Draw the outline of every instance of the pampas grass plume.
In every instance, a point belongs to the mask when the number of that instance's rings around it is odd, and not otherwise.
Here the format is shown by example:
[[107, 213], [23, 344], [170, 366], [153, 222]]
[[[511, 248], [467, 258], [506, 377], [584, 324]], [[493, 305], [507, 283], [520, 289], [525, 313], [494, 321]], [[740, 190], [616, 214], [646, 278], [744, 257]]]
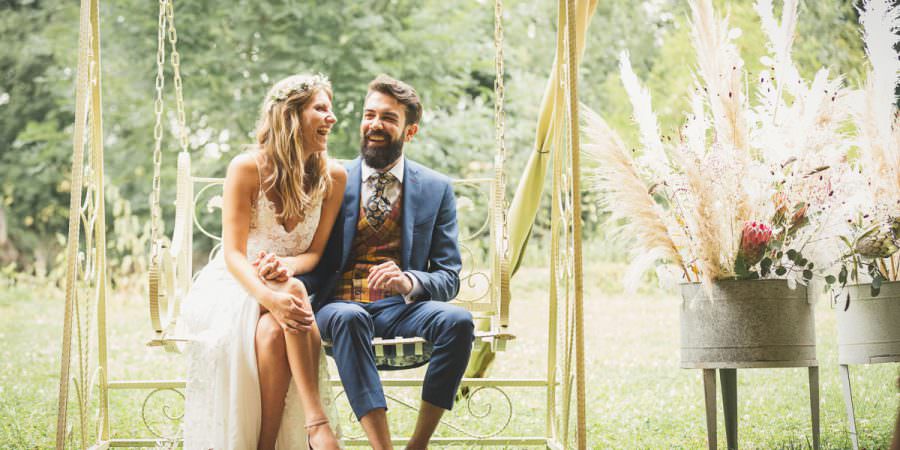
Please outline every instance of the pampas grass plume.
[[590, 181], [595, 189], [604, 194], [603, 207], [611, 213], [610, 222], [615, 223], [621, 221], [625, 222], [617, 232], [634, 242], [635, 246], [634, 254], [645, 256], [634, 259], [626, 277], [625, 288], [631, 290], [636, 289], [638, 278], [660, 259], [684, 269], [685, 265], [673, 240], [656, 203], [649, 191], [649, 187], [641, 178], [631, 156], [620, 138], [597, 113], [582, 104], [582, 132], [586, 139], [582, 147], [587, 156], [597, 162], [597, 167], [590, 176]]

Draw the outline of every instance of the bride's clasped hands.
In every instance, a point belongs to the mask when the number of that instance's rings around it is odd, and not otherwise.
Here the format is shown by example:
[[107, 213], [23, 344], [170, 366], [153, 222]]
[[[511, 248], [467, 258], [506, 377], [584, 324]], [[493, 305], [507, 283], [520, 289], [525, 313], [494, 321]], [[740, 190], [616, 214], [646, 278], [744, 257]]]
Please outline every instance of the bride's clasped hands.
[[295, 273], [274, 254], [262, 251], [252, 265], [257, 268], [259, 277], [272, 289], [267, 298], [260, 300], [261, 307], [272, 315], [285, 332], [296, 334], [311, 331], [314, 320], [314, 315], [306, 292], [302, 283], [287, 283]]

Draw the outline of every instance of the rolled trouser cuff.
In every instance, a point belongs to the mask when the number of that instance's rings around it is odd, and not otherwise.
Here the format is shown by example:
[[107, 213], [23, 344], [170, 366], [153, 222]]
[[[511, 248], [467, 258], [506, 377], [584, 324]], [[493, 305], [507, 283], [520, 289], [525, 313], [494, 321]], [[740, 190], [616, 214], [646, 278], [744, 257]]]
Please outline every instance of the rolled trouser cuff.
[[447, 410], [451, 410], [453, 406], [454, 399], [457, 391], [453, 391], [451, 395], [447, 396], [445, 393], [435, 392], [428, 392], [422, 391], [422, 400], [440, 408]]
[[361, 420], [364, 416], [373, 410], [379, 408], [387, 410], [386, 400], [382, 390], [375, 391], [371, 390], [366, 390], [356, 394], [353, 398], [348, 397], [348, 400], [357, 420]]

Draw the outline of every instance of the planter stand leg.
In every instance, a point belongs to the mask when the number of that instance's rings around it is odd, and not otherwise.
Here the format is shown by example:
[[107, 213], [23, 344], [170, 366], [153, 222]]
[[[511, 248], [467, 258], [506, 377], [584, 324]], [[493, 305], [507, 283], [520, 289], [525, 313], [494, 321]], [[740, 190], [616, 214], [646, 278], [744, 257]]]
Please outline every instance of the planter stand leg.
[[820, 447], [820, 411], [819, 388], [819, 369], [816, 365], [812, 367], [809, 367], [809, 378], [810, 400], [812, 425], [813, 439], [813, 446], [814, 450], [818, 450]]
[[719, 376], [721, 380], [721, 384], [727, 443], [728, 450], [736, 450], [738, 447], [738, 425], [737, 402], [737, 386], [736, 369], [719, 369]]
[[708, 443], [709, 450], [717, 450], [717, 428], [716, 421], [717, 417], [716, 398], [716, 369], [703, 369], [703, 379], [707, 429]]
[[842, 387], [845, 404], [850, 427], [850, 436], [853, 450], [858, 450], [859, 448], [858, 438], [855, 420], [855, 416], [850, 379], [849, 366], [845, 364], [841, 364], [839, 367]]

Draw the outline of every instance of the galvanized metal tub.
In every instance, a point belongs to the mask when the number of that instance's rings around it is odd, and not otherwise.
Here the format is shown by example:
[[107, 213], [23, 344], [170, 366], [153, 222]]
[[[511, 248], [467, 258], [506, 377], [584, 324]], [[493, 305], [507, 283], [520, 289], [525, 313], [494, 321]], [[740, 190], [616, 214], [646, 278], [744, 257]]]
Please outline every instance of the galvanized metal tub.
[[814, 316], [813, 305], [809, 302], [805, 285], [790, 289], [785, 280], [734, 280], [717, 282], [713, 285], [711, 298], [700, 283], [682, 284], [681, 333], [681, 367], [710, 369], [727, 368], [817, 367]]
[[879, 295], [872, 297], [869, 284], [863, 284], [847, 286], [838, 299], [846, 301], [848, 292], [850, 296], [849, 307], [844, 311], [845, 304], [841, 300], [836, 307], [838, 336], [839, 364], [868, 364], [892, 362], [900, 362], [900, 282], [887, 282], [882, 284]]

